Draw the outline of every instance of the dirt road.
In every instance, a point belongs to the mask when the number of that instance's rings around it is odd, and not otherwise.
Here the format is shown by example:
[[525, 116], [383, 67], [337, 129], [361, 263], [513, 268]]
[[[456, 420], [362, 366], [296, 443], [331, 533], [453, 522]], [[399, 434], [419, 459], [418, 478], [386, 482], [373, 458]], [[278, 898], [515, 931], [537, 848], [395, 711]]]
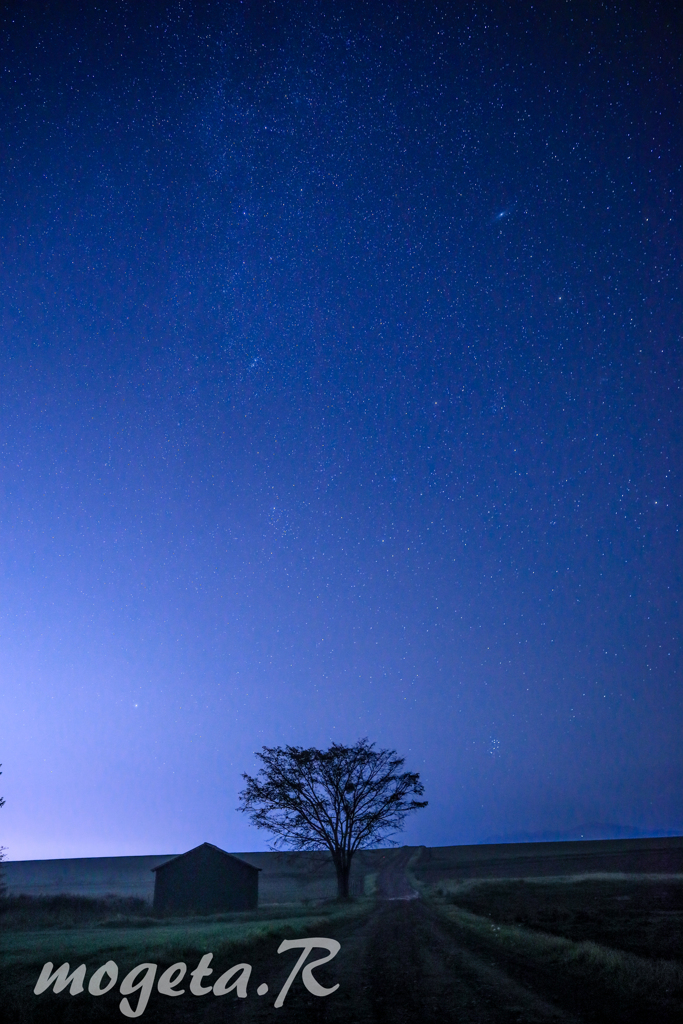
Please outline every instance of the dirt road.
[[386, 866], [380, 871], [377, 881], [377, 894], [383, 900], [407, 900], [419, 898], [419, 894], [412, 886], [407, 877], [406, 870], [416, 851], [409, 847], [405, 847], [395, 852], [393, 850], [388, 857]]
[[[280, 967], [272, 957], [254, 965], [249, 998], [220, 1007], [220, 999], [206, 1003], [206, 1015], [192, 1018], [212, 1024], [228, 1019], [247, 1022], [281, 1021], [285, 1024], [437, 1024], [576, 1024], [599, 1020], [594, 1016], [576, 1016], [510, 975], [503, 964], [490, 954], [468, 948], [412, 887], [404, 871], [414, 851], [408, 848], [397, 852], [378, 876], [378, 903], [369, 917], [334, 930], [334, 936], [341, 944], [341, 950], [332, 962], [316, 970], [315, 976], [324, 987], [339, 983], [339, 990], [324, 998], [309, 994], [298, 979], [280, 1010], [273, 1007], [274, 998], [292, 966]], [[263, 999], [252, 994], [267, 970], [270, 991]]]
[[[365, 922], [334, 931], [342, 949], [330, 964], [316, 970], [315, 979], [328, 988], [339, 982], [339, 990], [324, 998], [310, 995], [297, 979], [280, 1010], [273, 1007], [274, 997], [286, 978], [294, 959], [292, 954], [282, 970], [271, 955], [261, 963], [254, 962], [249, 998], [242, 1000], [206, 1000], [204, 1015], [197, 1015], [198, 1006], [184, 1003], [191, 1015], [181, 1019], [211, 1023], [228, 1020], [265, 1023], [281, 1021], [285, 1024], [438, 1024], [453, 1022], [460, 1024], [576, 1024], [583, 1019], [567, 1014], [508, 976], [503, 969], [460, 946], [421, 899], [405, 896], [393, 896], [379, 902], [376, 910]], [[270, 992], [260, 999], [254, 990], [266, 975]]]
[[[408, 880], [406, 869], [415, 851], [407, 847], [399, 851], [378, 877], [378, 894], [383, 902], [370, 927], [366, 970], [366, 989], [372, 1011], [366, 1020], [396, 1024], [451, 1020], [493, 1023], [514, 1021], [570, 1023], [578, 1018], [567, 1015], [509, 977], [497, 966], [478, 957], [457, 943], [433, 910], [426, 906]], [[402, 905], [386, 905], [385, 901], [396, 904], [400, 900]]]

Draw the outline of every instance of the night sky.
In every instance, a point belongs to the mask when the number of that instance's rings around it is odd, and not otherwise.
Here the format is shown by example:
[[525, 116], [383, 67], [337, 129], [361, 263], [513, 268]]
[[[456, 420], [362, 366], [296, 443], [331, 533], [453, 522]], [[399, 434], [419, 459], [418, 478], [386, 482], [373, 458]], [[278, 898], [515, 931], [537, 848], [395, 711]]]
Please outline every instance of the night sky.
[[353, 743], [362, 737], [397, 750], [422, 777], [429, 806], [411, 817], [399, 841], [434, 846], [610, 826], [612, 835], [683, 832], [682, 494], [683, 490], [683, 22], [672, 4], [526, 4], [215, 2], [5, 3], [0, 20], [0, 672], [0, 840], [11, 859], [180, 852], [206, 840], [231, 851], [267, 849], [268, 838], [236, 812], [242, 772], [254, 773], [261, 745]]

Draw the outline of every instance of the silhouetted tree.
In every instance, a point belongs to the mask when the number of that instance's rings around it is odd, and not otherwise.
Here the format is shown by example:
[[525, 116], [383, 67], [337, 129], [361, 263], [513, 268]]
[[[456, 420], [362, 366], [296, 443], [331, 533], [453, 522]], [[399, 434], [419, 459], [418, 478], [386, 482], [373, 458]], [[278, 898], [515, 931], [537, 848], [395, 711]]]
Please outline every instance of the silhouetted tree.
[[351, 861], [356, 851], [378, 843], [398, 844], [391, 838], [401, 828], [408, 812], [427, 806], [427, 802], [410, 798], [424, 793], [418, 773], [401, 772], [405, 759], [398, 757], [395, 750], [375, 750], [366, 737], [351, 747], [335, 744], [325, 751], [314, 748], [286, 747], [264, 747], [256, 755], [263, 765], [255, 778], [243, 773], [247, 786], [240, 794], [241, 806], [237, 809], [249, 814], [254, 825], [275, 834], [274, 849], [288, 848], [305, 851], [326, 849], [330, 851], [337, 874], [338, 896], [348, 897]]

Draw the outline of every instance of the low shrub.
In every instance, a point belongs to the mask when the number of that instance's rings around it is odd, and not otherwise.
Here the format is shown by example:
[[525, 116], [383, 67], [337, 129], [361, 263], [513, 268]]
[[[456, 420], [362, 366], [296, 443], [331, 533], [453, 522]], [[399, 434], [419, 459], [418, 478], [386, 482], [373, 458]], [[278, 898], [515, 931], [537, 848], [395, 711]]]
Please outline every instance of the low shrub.
[[150, 904], [141, 898], [111, 895], [99, 898], [66, 894], [57, 894], [49, 896], [9, 895], [0, 900], [0, 927], [8, 931], [54, 928], [76, 928], [110, 919], [123, 918], [131, 922], [151, 914]]

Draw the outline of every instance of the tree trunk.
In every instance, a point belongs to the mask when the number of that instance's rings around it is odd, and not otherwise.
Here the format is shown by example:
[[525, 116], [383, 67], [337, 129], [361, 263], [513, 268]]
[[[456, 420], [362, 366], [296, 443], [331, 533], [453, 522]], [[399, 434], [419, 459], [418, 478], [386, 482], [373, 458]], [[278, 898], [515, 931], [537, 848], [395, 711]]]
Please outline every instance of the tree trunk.
[[351, 857], [341, 854], [334, 857], [337, 879], [338, 898], [345, 899], [349, 897], [349, 882], [351, 862]]
[[348, 898], [349, 894], [349, 885], [350, 865], [344, 865], [346, 866], [337, 867], [337, 878], [338, 898]]

